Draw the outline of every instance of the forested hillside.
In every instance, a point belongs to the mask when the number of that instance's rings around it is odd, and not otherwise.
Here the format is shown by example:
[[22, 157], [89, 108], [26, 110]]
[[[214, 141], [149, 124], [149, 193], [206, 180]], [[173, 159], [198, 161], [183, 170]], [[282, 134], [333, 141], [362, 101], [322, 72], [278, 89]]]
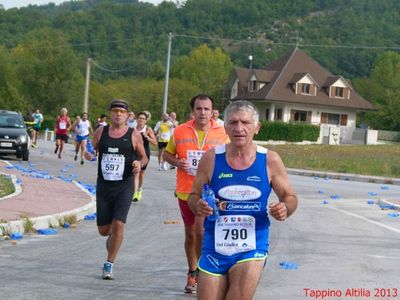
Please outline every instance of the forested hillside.
[[[254, 68], [261, 68], [283, 54], [298, 46], [334, 74], [351, 79], [357, 90], [384, 112], [384, 121], [377, 121], [377, 113], [367, 115], [367, 119], [372, 126], [400, 130], [400, 121], [389, 114], [395, 109], [400, 110], [400, 104], [397, 98], [400, 82], [396, 82], [400, 66], [397, 52], [386, 53], [390, 50], [398, 52], [400, 35], [400, 1], [392, 0], [213, 0], [189, 0], [176, 3], [164, 2], [157, 6], [132, 0], [85, 0], [64, 3], [60, 5], [31, 6], [19, 9], [0, 10], [0, 106], [24, 111], [40, 106], [46, 115], [55, 114], [61, 105], [67, 105], [74, 115], [82, 111], [83, 85], [87, 57], [93, 59], [90, 93], [90, 114], [95, 115], [104, 111], [108, 100], [115, 97], [123, 97], [130, 101], [135, 110], [149, 109], [157, 117], [161, 112], [168, 38], [169, 31], [173, 34], [172, 45], [170, 92], [168, 110], [177, 110], [179, 118], [184, 119], [189, 109], [185, 102], [195, 93], [202, 91], [212, 94], [219, 100], [218, 105], [223, 108], [227, 96], [226, 85], [232, 66], [248, 66], [248, 56], [252, 55]], [[388, 78], [390, 82], [379, 82], [380, 72], [387, 77], [386, 67], [375, 64], [391, 63], [390, 72], [395, 78]]]

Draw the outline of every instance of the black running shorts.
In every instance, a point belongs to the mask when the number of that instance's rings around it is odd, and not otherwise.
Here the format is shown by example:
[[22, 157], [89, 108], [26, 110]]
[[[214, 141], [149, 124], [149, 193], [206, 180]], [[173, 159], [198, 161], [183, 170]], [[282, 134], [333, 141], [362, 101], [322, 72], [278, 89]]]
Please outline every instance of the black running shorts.
[[100, 226], [111, 224], [113, 220], [118, 220], [126, 223], [127, 216], [131, 205], [134, 187], [133, 178], [131, 176], [121, 181], [108, 181], [98, 178], [97, 180], [96, 195], [97, 217], [97, 225]]

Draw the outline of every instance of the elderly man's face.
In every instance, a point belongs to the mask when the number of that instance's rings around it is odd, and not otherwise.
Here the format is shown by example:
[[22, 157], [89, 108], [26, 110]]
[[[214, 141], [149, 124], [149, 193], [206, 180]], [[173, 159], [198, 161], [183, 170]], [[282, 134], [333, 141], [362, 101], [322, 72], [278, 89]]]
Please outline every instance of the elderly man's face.
[[113, 108], [111, 111], [110, 115], [111, 123], [114, 125], [119, 125], [126, 124], [128, 116], [128, 111], [122, 108]]
[[232, 143], [236, 146], [243, 146], [247, 144], [252, 142], [254, 135], [258, 133], [260, 125], [255, 123], [252, 112], [249, 110], [241, 110], [236, 112], [232, 112], [228, 114], [228, 121], [225, 126], [228, 135]]

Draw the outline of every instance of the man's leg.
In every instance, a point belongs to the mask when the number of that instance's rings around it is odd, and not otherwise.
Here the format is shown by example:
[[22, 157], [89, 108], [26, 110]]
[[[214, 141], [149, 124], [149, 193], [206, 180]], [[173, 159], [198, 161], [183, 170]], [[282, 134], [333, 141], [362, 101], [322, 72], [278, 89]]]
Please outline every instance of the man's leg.
[[109, 236], [110, 238], [109, 242], [108, 243], [108, 252], [107, 259], [108, 261], [113, 263], [114, 262], [116, 258], [122, 243], [124, 236], [124, 232], [125, 224], [121, 221], [117, 220], [113, 220], [112, 224], [110, 225], [98, 226], [98, 230], [101, 235], [104, 236]]
[[197, 294], [197, 300], [206, 300], [211, 299], [220, 300], [224, 299], [227, 291], [228, 285], [227, 275], [221, 276], [216, 276], [210, 275], [201, 271], [200, 271], [198, 279]]
[[252, 260], [235, 264], [229, 271], [228, 274], [229, 287], [225, 299], [242, 299], [244, 300], [249, 299], [253, 299], [254, 295], [264, 267], [265, 260]]
[[162, 159], [163, 149], [158, 146], [158, 162], [159, 166], [158, 170], [162, 170]]
[[195, 271], [197, 268], [197, 264], [199, 256], [198, 255], [196, 239], [196, 234], [195, 225], [185, 225], [185, 241], [184, 243], [187, 260], [189, 269], [189, 271]]
[[59, 149], [59, 151], [58, 158], [62, 159], [61, 158], [61, 154], [63, 150], [64, 144], [64, 140], [60, 140]]
[[81, 143], [82, 142], [78, 142], [76, 139], [75, 144], [75, 153], [74, 160], [76, 161], [78, 157], [79, 150]]
[[86, 141], [85, 139], [80, 142], [80, 146], [81, 154], [80, 153], [81, 159], [81, 164], [85, 163], [84, 162], [84, 154], [86, 150], [87, 139]]
[[55, 144], [56, 144], [55, 147], [56, 145], [54, 153], [57, 154], [58, 151], [60, 146], [61, 140], [57, 138]]

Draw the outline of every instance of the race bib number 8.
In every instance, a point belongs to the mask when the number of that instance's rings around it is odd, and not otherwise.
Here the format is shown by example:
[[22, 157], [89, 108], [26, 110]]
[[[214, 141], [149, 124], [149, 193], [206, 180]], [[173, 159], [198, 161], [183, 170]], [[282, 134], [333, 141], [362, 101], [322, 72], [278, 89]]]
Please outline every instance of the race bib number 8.
[[189, 175], [196, 176], [197, 171], [199, 162], [201, 158], [205, 151], [199, 150], [188, 150], [187, 153], [187, 161], [189, 162], [190, 166], [188, 172]]
[[101, 163], [101, 167], [102, 173], [104, 180], [113, 181], [123, 180], [123, 176], [125, 164], [125, 158], [123, 155], [113, 154], [103, 154]]
[[230, 256], [234, 254], [254, 250], [256, 249], [255, 222], [255, 217], [244, 215], [230, 215], [228, 216], [220, 216], [215, 223], [215, 251], [220, 254]]

